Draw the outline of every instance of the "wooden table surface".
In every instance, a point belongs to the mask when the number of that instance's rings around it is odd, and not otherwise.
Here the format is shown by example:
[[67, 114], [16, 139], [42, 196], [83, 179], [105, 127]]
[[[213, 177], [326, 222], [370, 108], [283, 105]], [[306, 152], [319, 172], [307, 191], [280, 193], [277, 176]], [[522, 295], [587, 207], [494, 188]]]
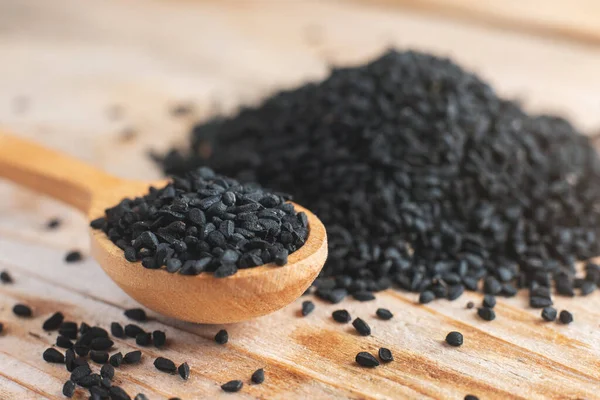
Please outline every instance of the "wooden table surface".
[[[146, 155], [149, 149], [161, 150], [183, 141], [192, 121], [259, 99], [278, 88], [325, 76], [329, 65], [361, 62], [391, 46], [424, 50], [450, 56], [489, 79], [503, 94], [521, 99], [529, 110], [561, 112], [589, 133], [600, 127], [600, 49], [585, 43], [488, 27], [397, 7], [372, 6], [364, 2], [186, 1], [68, 1], [0, 0], [0, 126], [75, 156], [122, 177], [153, 179], [161, 175]], [[556, 298], [556, 307], [574, 312], [575, 322], [568, 326], [542, 322], [538, 310], [529, 309], [524, 295], [498, 301], [496, 321], [484, 322], [464, 306], [470, 300], [479, 303], [482, 295], [468, 293], [455, 302], [439, 301], [420, 307], [414, 294], [390, 290], [368, 303], [347, 300], [339, 306], [316, 301], [316, 311], [305, 319], [297, 316], [302, 299], [275, 314], [245, 323], [226, 326], [231, 341], [223, 347], [215, 344], [212, 337], [225, 326], [192, 325], [150, 314], [156, 319], [143, 325], [147, 330], [163, 329], [170, 340], [166, 349], [142, 348], [142, 365], [119, 368], [115, 381], [131, 394], [143, 392], [152, 400], [177, 396], [183, 399], [218, 398], [320, 399], [331, 398], [424, 398], [461, 399], [468, 393], [482, 398], [600, 398], [600, 293], [584, 298]], [[0, 285], [0, 320], [6, 327], [0, 338], [0, 399], [62, 398], [61, 388], [68, 375], [64, 367], [43, 362], [41, 354], [55, 339], [42, 331], [42, 322], [55, 311], [62, 311], [69, 320], [108, 327], [112, 321], [127, 323], [122, 311], [137, 304], [112, 283], [92, 259], [69, 265], [63, 261], [66, 250], [88, 250], [87, 226], [82, 216], [65, 206], [4, 181], [0, 183], [0, 266], [15, 277], [14, 285]], [[361, 369], [353, 361], [357, 351], [376, 352], [381, 345], [391, 349], [396, 361], [372, 370]], [[374, 330], [371, 337], [358, 337], [350, 326], [333, 323], [330, 312], [341, 307], [366, 320]], [[190, 364], [193, 373], [188, 381], [156, 371], [151, 363], [159, 355]], [[17, 319], [10, 311], [17, 301], [33, 306], [34, 319]], [[218, 386], [235, 378], [247, 383], [238, 395], [224, 394]], [[454, 329], [464, 333], [465, 344], [457, 349], [444, 344], [445, 335]], [[174, 118], [168, 110], [183, 102], [195, 105], [193, 115]], [[251, 372], [264, 366], [267, 378], [263, 385], [248, 385]], [[377, 307], [388, 307], [396, 316], [388, 322], [374, 316]], [[65, 221], [57, 231], [47, 231], [43, 225], [53, 216]], [[138, 348], [132, 340], [115, 340], [119, 352]], [[135, 138], [123, 139], [124, 131], [134, 132]], [[115, 105], [122, 115], [114, 118]], [[77, 399], [88, 398], [80, 390]]]

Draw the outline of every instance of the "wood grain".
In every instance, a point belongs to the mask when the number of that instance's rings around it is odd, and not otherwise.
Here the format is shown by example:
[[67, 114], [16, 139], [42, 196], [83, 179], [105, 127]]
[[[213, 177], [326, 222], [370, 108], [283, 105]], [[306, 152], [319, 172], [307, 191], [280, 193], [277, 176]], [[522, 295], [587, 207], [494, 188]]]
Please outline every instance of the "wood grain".
[[[146, 156], [147, 149], [163, 149], [183, 139], [193, 121], [219, 111], [230, 112], [237, 104], [252, 102], [273, 90], [324, 76], [330, 63], [358, 63], [394, 44], [449, 55], [490, 79], [502, 94], [522, 98], [527, 108], [536, 111], [554, 110], [573, 118], [576, 124], [590, 131], [600, 126], [598, 107], [600, 53], [588, 47], [463, 24], [415, 12], [355, 3], [279, 2], [164, 2], [129, 3], [112, 0], [38, 2], [31, 0], [0, 1], [0, 54], [12, 62], [0, 64], [0, 125], [43, 144], [71, 154], [123, 178], [151, 180], [161, 176]], [[317, 309], [305, 319], [298, 316], [303, 298], [274, 314], [251, 321], [229, 325], [195, 325], [150, 314], [154, 319], [143, 327], [166, 331], [169, 342], [165, 350], [144, 347], [142, 365], [117, 371], [118, 382], [131, 394], [143, 391], [153, 400], [177, 395], [184, 399], [238, 397], [224, 394], [218, 386], [231, 379], [241, 379], [246, 383], [238, 398], [291, 399], [370, 399], [425, 398], [460, 399], [470, 392], [484, 399], [600, 398], [597, 391], [600, 375], [599, 294], [585, 298], [556, 298], [557, 308], [572, 310], [576, 321], [568, 326], [540, 321], [539, 310], [528, 309], [525, 295], [498, 300], [496, 321], [486, 323], [464, 307], [467, 301], [481, 302], [481, 295], [468, 293], [455, 302], [440, 301], [419, 307], [414, 294], [388, 290], [372, 302], [345, 301], [342, 305], [329, 305], [314, 299]], [[16, 281], [13, 286], [0, 285], [0, 319], [6, 327], [0, 338], [0, 399], [62, 398], [60, 389], [68, 374], [62, 367], [43, 363], [40, 353], [53, 342], [41, 329], [42, 320], [59, 309], [70, 319], [107, 326], [113, 321], [127, 323], [122, 311], [138, 304], [114, 284], [90, 257], [78, 264], [63, 263], [64, 252], [76, 247], [89, 252], [86, 219], [68, 206], [0, 181], [0, 269], [10, 270]], [[158, 354], [192, 365], [192, 378], [187, 382], [154, 370], [151, 363]], [[375, 353], [381, 345], [392, 349], [396, 362], [366, 371], [352, 361], [359, 350]], [[369, 322], [374, 334], [366, 338], [357, 336], [349, 325], [338, 325], [330, 317], [332, 311], [342, 307]], [[16, 301], [33, 305], [35, 316], [32, 320], [17, 319], [10, 311]], [[172, 117], [168, 110], [179, 101], [192, 102], [196, 110], [188, 117]], [[455, 350], [442, 342], [451, 329], [465, 334], [465, 345]], [[250, 373], [263, 366], [266, 370], [266, 382], [259, 386], [249, 384]], [[58, 231], [46, 231], [44, 221], [56, 215], [66, 222]], [[231, 339], [226, 346], [215, 345], [212, 337], [225, 326]], [[374, 314], [378, 306], [390, 309], [396, 317], [382, 322]], [[130, 340], [118, 340], [114, 352], [138, 347]], [[138, 134], [135, 140], [121, 141], [121, 133], [132, 126]], [[116, 104], [122, 105], [122, 118], [114, 119], [107, 112]], [[20, 97], [29, 99], [24, 110]]]

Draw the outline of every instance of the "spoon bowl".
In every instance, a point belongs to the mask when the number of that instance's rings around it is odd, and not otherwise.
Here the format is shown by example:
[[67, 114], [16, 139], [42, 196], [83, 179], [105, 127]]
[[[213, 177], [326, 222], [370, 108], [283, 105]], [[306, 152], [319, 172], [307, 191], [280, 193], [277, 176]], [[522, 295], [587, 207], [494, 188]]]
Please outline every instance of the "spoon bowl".
[[[211, 272], [193, 276], [168, 273], [165, 269], [150, 270], [143, 267], [140, 262], [130, 263], [124, 258], [123, 251], [110, 241], [103, 231], [90, 229], [92, 255], [111, 279], [129, 295], [143, 305], [165, 316], [196, 323], [232, 323], [250, 319], [271, 313], [294, 301], [308, 288], [321, 271], [327, 256], [327, 240], [324, 226], [313, 213], [294, 203], [294, 210], [306, 212], [309, 225], [309, 233], [306, 243], [295, 252], [289, 255], [288, 264], [282, 267], [271, 264], [240, 270], [234, 275], [224, 278], [215, 278]], [[85, 213], [90, 221], [103, 216], [106, 209], [114, 206], [124, 198], [138, 197], [147, 193], [150, 186], [163, 187], [170, 181], [145, 182], [125, 180], [108, 175], [74, 159], [18, 138], [0, 133], [0, 176], [63, 201], [74, 206]]]

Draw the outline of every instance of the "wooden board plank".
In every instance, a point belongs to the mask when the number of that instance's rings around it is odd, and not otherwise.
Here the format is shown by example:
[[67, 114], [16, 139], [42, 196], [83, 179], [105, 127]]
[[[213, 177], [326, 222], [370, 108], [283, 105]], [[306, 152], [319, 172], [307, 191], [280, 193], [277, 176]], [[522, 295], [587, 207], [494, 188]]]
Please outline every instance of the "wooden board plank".
[[[178, 2], [148, 1], [141, 4], [94, 0], [84, 3], [62, 0], [49, 4], [32, 0], [6, 0], [0, 3], [0, 53], [12, 62], [0, 64], [0, 125], [122, 176], [150, 179], [160, 175], [145, 154], [149, 148], [163, 149], [183, 138], [193, 120], [208, 116], [217, 109], [232, 110], [237, 104], [254, 101], [272, 90], [323, 76], [329, 63], [358, 63], [392, 45], [417, 48], [451, 56], [489, 78], [504, 93], [522, 98], [531, 110], [556, 110], [572, 117], [579, 126], [590, 130], [600, 125], [598, 107], [600, 52], [587, 48], [475, 27], [404, 11], [397, 13], [353, 3], [271, 2]], [[153, 399], [176, 395], [188, 398], [224, 396], [218, 386], [228, 379], [248, 379], [254, 369], [266, 366], [267, 380], [261, 387], [246, 385], [241, 396], [252, 398], [461, 398], [469, 392], [484, 398], [595, 398], [600, 372], [600, 338], [597, 333], [598, 293], [586, 299], [557, 299], [558, 307], [573, 310], [576, 321], [570, 326], [541, 323], [538, 310], [527, 309], [524, 296], [498, 301], [498, 320], [485, 324], [463, 305], [469, 300], [481, 302], [481, 296], [469, 293], [456, 302], [436, 302], [426, 306], [415, 305], [416, 295], [389, 291], [373, 302], [361, 303], [351, 300], [337, 306], [317, 302], [317, 310], [307, 318], [297, 317], [302, 299], [275, 314], [245, 323], [227, 326], [232, 341], [222, 348], [211, 340], [220, 327], [193, 325], [158, 317], [146, 326], [164, 330], [172, 341], [164, 353], [149, 348], [140, 369], [119, 370], [123, 385], [132, 393], [145, 390]], [[122, 309], [137, 305], [104, 275], [92, 259], [79, 264], [64, 264], [64, 252], [75, 247], [87, 252], [86, 224], [82, 216], [65, 206], [4, 182], [0, 184], [0, 269], [9, 269], [17, 278], [14, 286], [0, 286], [0, 321], [7, 323], [6, 333], [0, 337], [0, 398], [60, 398], [60, 388], [67, 375], [63, 368], [41, 362], [41, 352], [52, 342], [40, 329], [43, 319], [59, 308], [71, 318], [108, 327], [111, 321], [125, 322]], [[159, 354], [192, 364], [194, 378], [185, 383], [154, 370], [150, 362]], [[369, 372], [357, 367], [353, 360], [359, 350], [375, 351], [381, 346], [391, 347], [397, 361]], [[373, 329], [373, 337], [364, 338], [330, 320], [331, 311], [343, 307], [367, 320]], [[17, 300], [32, 304], [38, 317], [30, 321], [17, 320], [9, 310]], [[184, 118], [170, 117], [168, 109], [180, 100], [195, 104], [195, 114]], [[442, 341], [450, 329], [465, 333], [465, 345], [458, 350], [445, 346]], [[396, 315], [392, 321], [380, 321], [373, 315], [377, 307], [390, 308]], [[46, 231], [44, 221], [58, 215], [66, 222], [58, 231]], [[139, 136], [133, 141], [120, 140], [122, 130], [134, 126]], [[123, 118], [114, 121], [107, 112], [115, 103], [123, 106]], [[135, 348], [133, 341], [117, 341], [118, 350]], [[28, 109], [14, 102], [21, 95], [30, 100]]]

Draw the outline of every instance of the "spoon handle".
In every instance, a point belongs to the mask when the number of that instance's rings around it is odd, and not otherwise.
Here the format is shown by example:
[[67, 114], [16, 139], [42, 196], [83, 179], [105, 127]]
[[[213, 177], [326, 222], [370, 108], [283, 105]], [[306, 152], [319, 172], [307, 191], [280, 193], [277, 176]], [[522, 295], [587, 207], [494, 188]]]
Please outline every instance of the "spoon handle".
[[93, 194], [103, 188], [114, 186], [121, 181], [117, 178], [106, 174], [76, 159], [0, 131], [0, 176], [31, 189], [67, 203], [84, 212], [89, 210]]

